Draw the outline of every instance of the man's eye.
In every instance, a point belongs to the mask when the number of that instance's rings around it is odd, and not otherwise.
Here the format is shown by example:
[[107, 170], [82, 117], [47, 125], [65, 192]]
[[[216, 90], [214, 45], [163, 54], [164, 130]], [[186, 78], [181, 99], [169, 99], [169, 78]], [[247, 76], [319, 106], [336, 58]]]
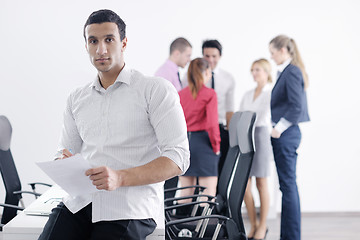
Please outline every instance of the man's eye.
[[106, 41], [108, 42], [112, 42], [114, 40], [111, 38], [107, 38]]
[[98, 41], [96, 40], [89, 40], [89, 43], [92, 44], [96, 43]]

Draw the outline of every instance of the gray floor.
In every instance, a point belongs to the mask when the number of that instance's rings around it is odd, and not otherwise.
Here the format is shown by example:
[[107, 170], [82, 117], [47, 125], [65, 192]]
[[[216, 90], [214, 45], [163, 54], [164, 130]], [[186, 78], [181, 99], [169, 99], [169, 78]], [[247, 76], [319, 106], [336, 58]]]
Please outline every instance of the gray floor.
[[[302, 216], [302, 240], [360, 240], [360, 213], [304, 213]], [[268, 226], [269, 230], [266, 240], [280, 240], [280, 216], [276, 219], [272, 219], [268, 220]], [[249, 227], [249, 223], [245, 215], [244, 219], [245, 227], [247, 228]]]

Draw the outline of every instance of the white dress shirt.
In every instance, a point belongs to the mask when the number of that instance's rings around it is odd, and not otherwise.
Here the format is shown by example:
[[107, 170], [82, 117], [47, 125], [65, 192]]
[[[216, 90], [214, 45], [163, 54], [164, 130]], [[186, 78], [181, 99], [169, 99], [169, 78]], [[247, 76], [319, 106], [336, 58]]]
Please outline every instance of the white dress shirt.
[[[115, 170], [131, 168], [144, 165], [161, 156], [167, 157], [176, 163], [184, 174], [189, 165], [189, 153], [185, 118], [181, 107], [178, 94], [170, 82], [158, 77], [148, 77], [125, 66], [114, 83], [105, 90], [100, 84], [98, 77], [91, 83], [72, 92], [68, 99], [64, 117], [64, 122], [59, 149], [72, 149], [73, 153], [81, 153], [84, 158], [88, 160], [93, 167], [105, 165]], [[163, 191], [163, 182], [153, 184], [140, 186], [121, 187], [113, 191], [102, 190], [90, 195], [65, 198], [64, 203], [74, 214], [92, 201], [92, 222], [107, 220], [157, 218], [162, 211]]]
[[[215, 91], [217, 95], [218, 105], [218, 118], [219, 124], [223, 124], [226, 125], [226, 112], [234, 112], [235, 108], [234, 102], [235, 84], [235, 80], [233, 76], [228, 72], [217, 67], [213, 70], [214, 76], [214, 81]], [[186, 72], [183, 82], [184, 87], [188, 86], [187, 74]], [[207, 82], [206, 86], [210, 88], [212, 83], [211, 79]]]
[[249, 111], [256, 112], [257, 116], [255, 126], [258, 127], [268, 127], [270, 130], [271, 122], [270, 106], [271, 92], [270, 87], [266, 86], [265, 86], [259, 96], [254, 100], [255, 89], [250, 90], [245, 93], [242, 99], [240, 106], [240, 111]]

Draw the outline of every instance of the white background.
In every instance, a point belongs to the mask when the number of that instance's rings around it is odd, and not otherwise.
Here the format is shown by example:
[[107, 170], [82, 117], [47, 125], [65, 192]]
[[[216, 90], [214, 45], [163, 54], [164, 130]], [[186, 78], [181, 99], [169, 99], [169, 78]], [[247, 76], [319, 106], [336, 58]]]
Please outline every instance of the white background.
[[[168, 56], [169, 43], [178, 36], [186, 37], [193, 45], [193, 58], [201, 56], [201, 44], [204, 39], [217, 38], [223, 44], [223, 53], [220, 66], [233, 74], [237, 81], [236, 100], [238, 106], [243, 92], [255, 86], [249, 71], [252, 61], [262, 57], [269, 58], [268, 42], [278, 34], [286, 34], [296, 40], [310, 78], [310, 87], [307, 92], [311, 122], [301, 125], [303, 136], [298, 159], [298, 182], [303, 212], [341, 211], [360, 211], [360, 193], [358, 185], [360, 181], [359, 144], [360, 129], [358, 119], [360, 115], [359, 79], [360, 53], [359, 14], [360, 2], [354, 0], [330, 1], [278, 1], [233, 1], [191, 0], [173, 1], [166, 0], [138, 1], [93, 1], [47, 1], [43, 0], [21, 1], [0, 1], [0, 44], [1, 48], [0, 67], [0, 115], [7, 115], [13, 126], [12, 151], [24, 189], [30, 190], [26, 183], [32, 181], [50, 181], [33, 162], [51, 160], [56, 150], [62, 123], [62, 115], [67, 97], [70, 91], [93, 80], [96, 72], [88, 59], [82, 34], [84, 24], [90, 12], [104, 8], [112, 9], [122, 17], [127, 25], [128, 46], [125, 59], [128, 65], [151, 76]], [[4, 202], [4, 189], [0, 183], [0, 202]]]

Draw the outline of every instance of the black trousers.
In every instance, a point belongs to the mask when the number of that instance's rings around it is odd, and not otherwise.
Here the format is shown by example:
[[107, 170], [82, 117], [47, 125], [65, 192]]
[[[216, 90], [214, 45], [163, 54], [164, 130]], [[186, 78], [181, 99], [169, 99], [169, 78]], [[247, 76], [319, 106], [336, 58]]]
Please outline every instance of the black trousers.
[[91, 203], [78, 212], [74, 214], [68, 210], [66, 206], [61, 202], [52, 212], [49, 217], [49, 219], [45, 226], [43, 231], [38, 240], [104, 240], [102, 239], [111, 240], [145, 240], [147, 236], [153, 232], [156, 227], [156, 223], [153, 219], [131, 220], [101, 221], [92, 224], [92, 208]]
[[219, 176], [223, 167], [226, 157], [229, 147], [229, 133], [228, 131], [223, 124], [219, 124], [220, 134], [221, 141], [220, 146], [220, 151], [221, 153], [218, 166], [218, 176]]

